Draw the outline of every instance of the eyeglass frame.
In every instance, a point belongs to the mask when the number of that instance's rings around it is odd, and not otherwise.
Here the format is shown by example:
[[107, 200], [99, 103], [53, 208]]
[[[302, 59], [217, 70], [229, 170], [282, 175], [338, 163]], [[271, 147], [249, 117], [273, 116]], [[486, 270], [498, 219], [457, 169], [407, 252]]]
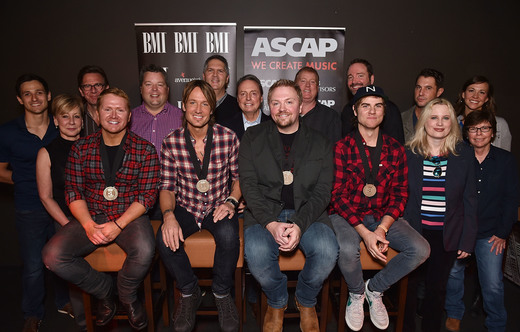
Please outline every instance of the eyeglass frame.
[[474, 127], [472, 126], [467, 128], [468, 133], [478, 133], [479, 129], [481, 133], [487, 133], [492, 130], [492, 126], [488, 126]]
[[97, 83], [93, 84], [84, 84], [79, 87], [84, 91], [90, 91], [93, 87], [96, 91], [103, 90], [106, 86], [106, 84], [104, 83]]

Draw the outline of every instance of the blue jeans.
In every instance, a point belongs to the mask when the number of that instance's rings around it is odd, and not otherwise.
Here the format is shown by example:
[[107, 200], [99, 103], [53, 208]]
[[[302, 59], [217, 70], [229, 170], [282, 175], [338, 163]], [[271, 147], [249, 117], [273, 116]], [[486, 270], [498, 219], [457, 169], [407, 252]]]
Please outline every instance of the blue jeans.
[[[216, 247], [214, 258], [212, 290], [216, 295], [225, 295], [229, 293], [233, 284], [233, 277], [239, 255], [240, 247], [238, 218], [235, 213], [231, 219], [225, 218], [215, 223], [213, 221], [213, 211], [211, 211], [203, 221], [201, 225], [201, 229], [206, 229], [214, 236]], [[165, 246], [161, 231], [158, 231], [156, 240], [157, 244], [157, 248], [165, 267], [169, 273], [177, 282], [177, 287], [182, 294], [192, 294], [198, 285], [198, 280], [193, 271], [188, 257], [182, 245], [175, 252]], [[184, 240], [200, 230], [193, 215], [184, 208], [176, 205], [174, 212], [176, 218], [183, 232]]]
[[[44, 248], [42, 255], [45, 263], [48, 268], [64, 279], [76, 285], [83, 290], [99, 299], [107, 297], [112, 289], [112, 279], [110, 275], [94, 270], [84, 258], [99, 247], [93, 244], [88, 238], [84, 229], [77, 220], [72, 219], [69, 223], [60, 229]], [[127, 257], [117, 277], [117, 285], [120, 299], [122, 303], [129, 304], [137, 301], [137, 289], [148, 272], [154, 255], [154, 234], [148, 216], [144, 215], [129, 223], [114, 240], [126, 253]], [[96, 216], [95, 221], [99, 224], [107, 222], [106, 217], [102, 216]]]
[[[324, 282], [334, 267], [338, 256], [338, 247], [333, 230], [322, 222], [314, 222], [301, 236], [299, 247], [305, 255], [305, 264], [303, 270], [299, 273], [295, 296], [299, 303], [306, 307], [313, 307], [316, 303], [316, 298]], [[244, 231], [245, 255], [249, 269], [261, 286], [267, 297], [268, 305], [276, 309], [284, 308], [288, 303], [287, 276], [281, 272], [278, 262], [279, 246], [267, 229], [258, 224], [249, 227]], [[283, 221], [290, 218], [281, 216], [279, 218]]]
[[[479, 280], [481, 286], [484, 306], [487, 316], [485, 320], [485, 324], [489, 332], [502, 331], [506, 330], [507, 314], [504, 303], [504, 292], [502, 267], [503, 253], [496, 256], [495, 251], [491, 252], [492, 243], [488, 243], [490, 238], [477, 239], [475, 247], [475, 253], [477, 264]], [[464, 265], [456, 262], [451, 270], [448, 284], [446, 300], [446, 310], [449, 317], [461, 319], [464, 313], [464, 305], [463, 301], [464, 289]]]
[[[370, 280], [370, 284], [372, 291], [383, 292], [421, 264], [429, 257], [430, 249], [428, 242], [403, 219], [401, 217], [393, 223], [388, 232], [387, 239], [391, 248], [399, 251], [399, 254], [387, 263], [385, 267], [380, 271]], [[364, 294], [364, 286], [362, 269], [360, 261], [360, 248], [359, 244], [362, 239], [354, 227], [338, 214], [329, 216], [336, 234], [340, 249], [338, 264], [348, 286], [350, 292], [357, 294]], [[380, 223], [371, 214], [364, 217], [363, 223], [370, 231], [374, 231]]]
[[448, 317], [457, 319], [462, 320], [465, 311], [465, 307], [463, 299], [464, 294], [464, 290], [465, 268], [467, 263], [467, 259], [456, 259], [451, 269], [446, 287], [445, 309]]
[[[16, 225], [23, 264], [22, 277], [22, 286], [23, 290], [22, 303], [22, 309], [24, 314], [24, 318], [35, 317], [42, 320], [44, 316], [44, 301], [45, 293], [44, 266], [41, 253], [46, 242], [55, 234], [54, 221], [46, 211], [41, 211], [16, 211]], [[62, 280], [53, 275], [55, 285], [56, 305], [59, 310], [62, 307], [69, 301], [67, 284]]]

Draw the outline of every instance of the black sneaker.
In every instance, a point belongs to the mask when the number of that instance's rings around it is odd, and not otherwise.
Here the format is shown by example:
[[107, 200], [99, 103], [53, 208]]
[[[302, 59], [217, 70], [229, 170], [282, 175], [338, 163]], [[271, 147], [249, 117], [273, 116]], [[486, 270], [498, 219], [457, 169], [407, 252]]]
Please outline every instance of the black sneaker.
[[201, 291], [198, 285], [196, 289], [191, 296], [185, 297], [181, 295], [179, 304], [175, 313], [173, 320], [174, 331], [179, 332], [191, 332], [195, 325], [196, 312], [201, 302], [202, 298]]
[[216, 304], [218, 311], [219, 324], [222, 331], [227, 332], [234, 332], [239, 330], [239, 325], [240, 323], [236, 306], [230, 294], [228, 294], [222, 298], [215, 297]]

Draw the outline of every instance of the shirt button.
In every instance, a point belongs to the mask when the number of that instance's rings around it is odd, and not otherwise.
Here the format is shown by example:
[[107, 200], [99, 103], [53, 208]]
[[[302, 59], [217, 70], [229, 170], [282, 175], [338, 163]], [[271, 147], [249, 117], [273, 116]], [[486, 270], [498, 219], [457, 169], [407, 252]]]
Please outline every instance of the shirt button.
[[477, 191], [478, 194], [480, 194], [480, 191]]
[[481, 182], [481, 179], [479, 179], [478, 182]]

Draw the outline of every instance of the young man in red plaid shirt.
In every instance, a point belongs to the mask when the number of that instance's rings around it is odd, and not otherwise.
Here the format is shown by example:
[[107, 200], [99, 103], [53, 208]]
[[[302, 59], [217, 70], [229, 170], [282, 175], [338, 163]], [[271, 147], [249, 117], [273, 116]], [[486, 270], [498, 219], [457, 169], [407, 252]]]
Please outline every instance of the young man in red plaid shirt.
[[[404, 210], [408, 195], [407, 168], [405, 151], [402, 145], [379, 129], [384, 118], [386, 96], [381, 88], [370, 85], [358, 89], [353, 101], [353, 109], [357, 122], [357, 129], [338, 142], [335, 147], [335, 177], [331, 203], [331, 219], [340, 248], [338, 264], [348, 286], [350, 294], [347, 304], [345, 319], [351, 330], [358, 331], [362, 328], [364, 318], [363, 307], [365, 296], [369, 305], [371, 320], [378, 329], [387, 329], [389, 322], [388, 315], [382, 300], [383, 292], [426, 260], [429, 255], [429, 244], [401, 216]], [[376, 259], [387, 262], [385, 254], [389, 247], [401, 252], [371, 279], [364, 283], [359, 253], [361, 240], [363, 240], [368, 252]]]
[[128, 130], [127, 126], [131, 117], [129, 99], [125, 92], [116, 88], [111, 88], [102, 92], [98, 101], [98, 112], [101, 130], [77, 141], [72, 147], [66, 167], [66, 180], [65, 191], [67, 202], [74, 218], [49, 241], [42, 253], [45, 265], [58, 275], [98, 298], [98, 311], [95, 324], [102, 326], [108, 324], [116, 312], [116, 306], [113, 296], [112, 276], [92, 269], [83, 258], [99, 247], [115, 241], [128, 255], [122, 268], [118, 273], [117, 286], [120, 300], [128, 314], [130, 325], [137, 330], [142, 330], [147, 326], [148, 320], [141, 303], [137, 298], [137, 290], [148, 271], [154, 255], [154, 235], [148, 216], [144, 213], [155, 204], [159, 175], [159, 165], [157, 153], [153, 145]]

